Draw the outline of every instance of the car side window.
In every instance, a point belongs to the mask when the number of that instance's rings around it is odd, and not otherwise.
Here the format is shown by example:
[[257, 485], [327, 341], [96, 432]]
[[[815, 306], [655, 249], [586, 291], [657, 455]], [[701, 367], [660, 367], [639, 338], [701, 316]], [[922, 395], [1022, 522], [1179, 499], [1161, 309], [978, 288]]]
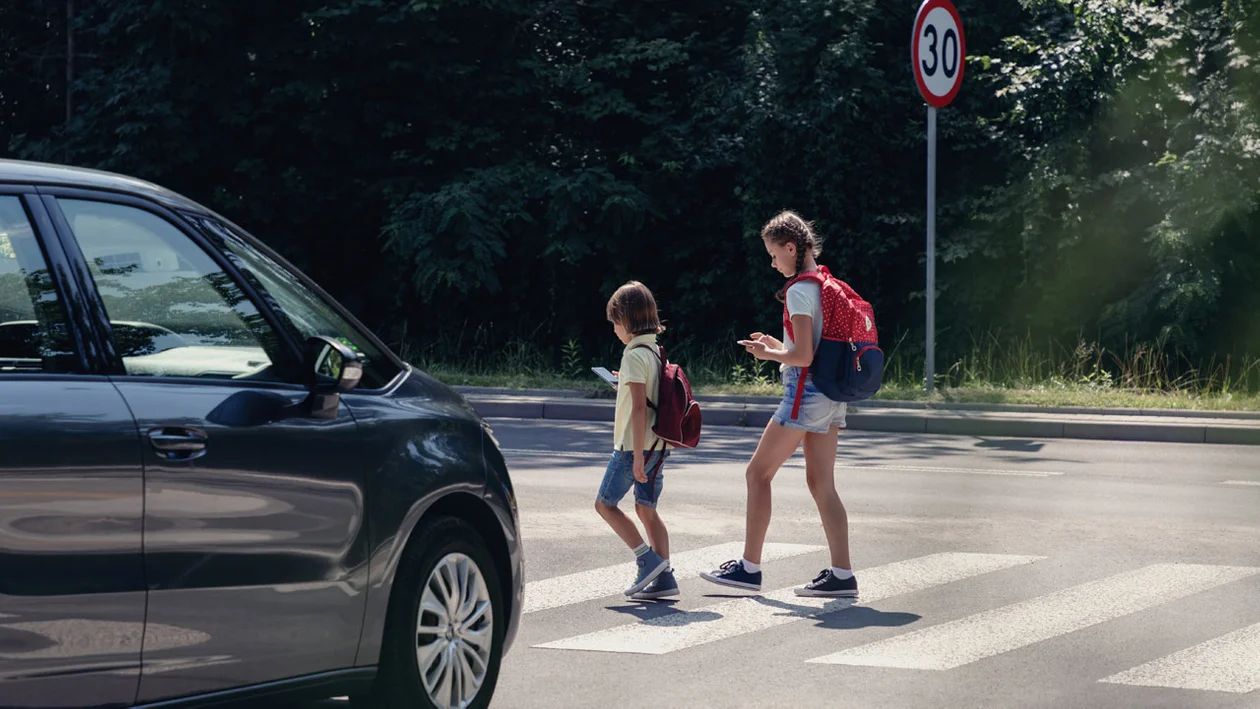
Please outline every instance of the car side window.
[[400, 369], [361, 332], [340, 315], [334, 307], [302, 283], [298, 277], [262, 252], [251, 246], [228, 225], [207, 217], [187, 215], [191, 222], [226, 254], [247, 278], [251, 278], [271, 307], [301, 340], [316, 336], [328, 336], [337, 339], [354, 350], [364, 365], [361, 389], [382, 389], [399, 374]]
[[237, 283], [196, 243], [167, 220], [137, 207], [88, 200], [62, 199], [58, 201], [86, 260], [110, 320], [113, 337], [127, 375], [274, 381], [296, 381], [296, 372], [282, 372], [281, 340]]
[[40, 247], [20, 198], [0, 195], [0, 374], [21, 373], [67, 373], [77, 370], [77, 356], [69, 331], [65, 306], [56, 288], [44, 254]]

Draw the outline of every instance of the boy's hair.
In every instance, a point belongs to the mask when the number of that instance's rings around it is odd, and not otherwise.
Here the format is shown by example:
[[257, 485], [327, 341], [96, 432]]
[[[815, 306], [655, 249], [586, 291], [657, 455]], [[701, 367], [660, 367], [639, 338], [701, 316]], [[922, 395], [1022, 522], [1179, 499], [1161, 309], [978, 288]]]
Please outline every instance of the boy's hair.
[[643, 283], [631, 280], [616, 290], [607, 303], [606, 314], [609, 322], [621, 324], [632, 335], [659, 334], [666, 330], [659, 320], [657, 305], [651, 292]]
[[[780, 246], [790, 243], [795, 244], [797, 251], [795, 270], [795, 275], [799, 275], [803, 269], [806, 254], [810, 252], [816, 259], [820, 255], [822, 239], [814, 232], [812, 223], [806, 221], [794, 211], [786, 210], [775, 216], [764, 225], [761, 234], [762, 238]], [[781, 301], [785, 300], [787, 284], [775, 296]]]

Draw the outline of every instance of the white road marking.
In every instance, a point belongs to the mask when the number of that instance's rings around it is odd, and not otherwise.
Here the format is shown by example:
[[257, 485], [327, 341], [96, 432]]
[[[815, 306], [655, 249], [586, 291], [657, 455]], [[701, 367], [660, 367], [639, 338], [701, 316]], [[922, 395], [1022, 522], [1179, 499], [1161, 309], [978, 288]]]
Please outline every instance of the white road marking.
[[947, 670], [1063, 635], [1197, 593], [1259, 573], [1260, 568], [1180, 564], [1158, 564], [1122, 573], [1029, 600], [810, 660], [811, 663], [854, 665], [929, 670]]
[[[974, 468], [965, 468], [930, 466], [860, 464], [837, 464], [835, 469], [887, 471], [919, 473], [932, 473], [986, 475], [1024, 477], [1048, 477], [1063, 476], [1064, 472], [1052, 471]], [[606, 459], [609, 453], [576, 451], [555, 451], [532, 449], [504, 448], [501, 452], [508, 455], [551, 457], [578, 459]], [[677, 464], [698, 463], [746, 462], [750, 456], [740, 456], [723, 454], [679, 452], [675, 451], [671, 456], [670, 460]], [[803, 467], [803, 458], [793, 457], [785, 463], [786, 467]]]
[[1260, 623], [1259, 623], [1100, 680], [1107, 683], [1141, 686], [1226, 692], [1242, 694], [1260, 690]]
[[[851, 607], [855, 602], [851, 599], [803, 598], [795, 596], [791, 587], [762, 595], [736, 599], [689, 611], [672, 614], [535, 646], [542, 648], [649, 654], [664, 654], [790, 623]], [[858, 571], [859, 589], [863, 603], [914, 592], [979, 575], [1034, 562], [1045, 557], [968, 553], [940, 553]]]
[[837, 465], [837, 468], [860, 470], [878, 470], [923, 473], [974, 474], [1004, 476], [1035, 477], [1044, 477], [1063, 476], [1064, 472], [1029, 470], [1025, 471], [1001, 469], [965, 468], [894, 465]]

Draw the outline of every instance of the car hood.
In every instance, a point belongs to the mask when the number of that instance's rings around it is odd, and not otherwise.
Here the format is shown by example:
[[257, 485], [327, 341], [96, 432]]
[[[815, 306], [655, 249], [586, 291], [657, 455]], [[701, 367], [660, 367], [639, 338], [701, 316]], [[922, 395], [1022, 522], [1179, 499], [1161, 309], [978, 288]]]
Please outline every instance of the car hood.
[[439, 409], [448, 414], [480, 423], [481, 419], [470, 402], [452, 387], [443, 383], [412, 365], [408, 365], [408, 370], [403, 381], [394, 392], [394, 397], [402, 403], [413, 398], [419, 405], [422, 401], [424, 406], [428, 410]]

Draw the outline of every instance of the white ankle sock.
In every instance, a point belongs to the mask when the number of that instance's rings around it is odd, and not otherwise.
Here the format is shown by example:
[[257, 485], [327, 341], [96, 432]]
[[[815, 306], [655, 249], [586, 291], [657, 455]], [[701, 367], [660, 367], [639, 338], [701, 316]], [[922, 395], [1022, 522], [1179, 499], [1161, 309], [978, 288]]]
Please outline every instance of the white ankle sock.
[[647, 543], [643, 543], [635, 548], [633, 552], [637, 558], [642, 556], [652, 549]]
[[844, 569], [837, 567], [831, 567], [832, 574], [839, 580], [846, 580], [854, 576], [852, 570], [848, 569]]
[[760, 573], [760, 565], [751, 562], [745, 559], [741, 558], [741, 564], [745, 570], [749, 573]]

